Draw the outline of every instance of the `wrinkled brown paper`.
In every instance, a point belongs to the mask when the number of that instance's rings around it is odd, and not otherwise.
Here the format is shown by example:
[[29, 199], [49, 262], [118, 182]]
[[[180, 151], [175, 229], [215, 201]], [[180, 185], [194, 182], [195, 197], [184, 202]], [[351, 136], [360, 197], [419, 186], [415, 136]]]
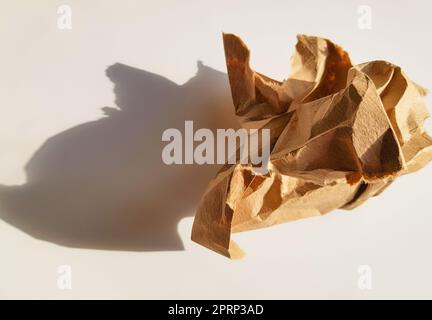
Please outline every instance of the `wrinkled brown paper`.
[[426, 90], [409, 79], [399, 67], [385, 61], [374, 61], [353, 66], [347, 53], [340, 47], [325, 39], [311, 36], [299, 35], [295, 53], [292, 59], [292, 74], [287, 80], [280, 82], [269, 78], [252, 70], [249, 65], [249, 50], [239, 37], [231, 34], [223, 34], [228, 74], [236, 113], [244, 128], [271, 129], [271, 152], [267, 175], [256, 174], [251, 165], [238, 164], [225, 166], [210, 183], [200, 202], [193, 225], [192, 240], [229, 258], [240, 258], [245, 254], [231, 239], [231, 233], [266, 227], [276, 224], [325, 214], [337, 208], [352, 209], [381, 192], [397, 177], [420, 169], [432, 160], [432, 138], [424, 131], [423, 122], [429, 115], [422, 98], [426, 94]]

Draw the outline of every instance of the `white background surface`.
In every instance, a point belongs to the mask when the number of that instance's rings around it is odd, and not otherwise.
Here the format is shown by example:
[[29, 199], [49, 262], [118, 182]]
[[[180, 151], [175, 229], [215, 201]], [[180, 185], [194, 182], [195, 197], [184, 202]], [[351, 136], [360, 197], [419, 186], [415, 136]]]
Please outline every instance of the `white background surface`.
[[[296, 33], [324, 36], [339, 44], [350, 53], [353, 64], [382, 58], [401, 66], [412, 79], [428, 88], [432, 88], [431, 45], [430, 38], [432, 5], [428, 1], [96, 1], [1, 1], [0, 10], [0, 37], [2, 44], [0, 55], [0, 184], [8, 186], [25, 184], [27, 178], [23, 167], [47, 139], [67, 129], [102, 117], [101, 107], [115, 107], [113, 85], [105, 74], [105, 68], [118, 62], [161, 75], [181, 85], [196, 74], [198, 59], [210, 67], [225, 72], [225, 63], [221, 38], [221, 31], [235, 33], [242, 37], [252, 52], [252, 66], [262, 73], [281, 80], [289, 74], [289, 58], [293, 52]], [[37, 239], [0, 220], [0, 298], [277, 298], [432, 298], [432, 238], [431, 165], [418, 173], [400, 178], [380, 196], [353, 211], [337, 211], [321, 218], [313, 218], [234, 236], [247, 255], [242, 261], [230, 261], [189, 241], [193, 210], [178, 225], [178, 231], [185, 247], [184, 251], [135, 252], [70, 248]], [[73, 30], [58, 30], [57, 25], [57, 7], [68, 3], [72, 9]], [[66, 264], [72, 267], [72, 290], [60, 290], [57, 286], [57, 267]], [[360, 30], [357, 26], [359, 4], [372, 7], [372, 30]], [[372, 269], [372, 290], [360, 290], [357, 286], [359, 265], [369, 265]]]

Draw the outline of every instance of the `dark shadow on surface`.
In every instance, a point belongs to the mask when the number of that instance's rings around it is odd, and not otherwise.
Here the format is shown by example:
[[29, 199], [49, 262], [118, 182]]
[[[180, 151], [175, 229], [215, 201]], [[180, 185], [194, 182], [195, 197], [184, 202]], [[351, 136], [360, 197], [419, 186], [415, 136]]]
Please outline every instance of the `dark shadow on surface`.
[[182, 250], [183, 246], [177, 231], [177, 225], [180, 219], [192, 215], [201, 195], [210, 179], [217, 173], [217, 167], [213, 165], [165, 165], [161, 159], [162, 148], [168, 143], [161, 141], [162, 132], [169, 128], [177, 128], [184, 133], [184, 120], [194, 120], [194, 130], [201, 128], [236, 128], [227, 75], [199, 63], [197, 74], [181, 86], [161, 76], [121, 64], [111, 65], [105, 73], [113, 83], [118, 109], [106, 107], [102, 109], [107, 116], [95, 121], [82, 124], [51, 137], [38, 149], [26, 166], [27, 183], [20, 186], [0, 186], [0, 217], [10, 224], [36, 238], [65, 246], [98, 249], [141, 251], [170, 250]]

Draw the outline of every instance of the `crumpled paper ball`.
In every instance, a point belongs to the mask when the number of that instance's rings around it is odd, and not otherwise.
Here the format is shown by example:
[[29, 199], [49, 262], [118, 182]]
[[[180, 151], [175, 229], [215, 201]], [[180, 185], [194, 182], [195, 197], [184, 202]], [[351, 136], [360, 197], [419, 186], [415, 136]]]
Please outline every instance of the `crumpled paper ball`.
[[432, 138], [424, 131], [423, 124], [429, 114], [422, 98], [427, 90], [410, 80], [398, 66], [385, 61], [373, 61], [353, 66], [347, 53], [339, 46], [326, 39], [312, 36], [299, 35], [292, 61], [292, 72], [289, 78], [283, 81], [274, 80], [251, 69], [249, 62], [250, 52], [241, 39], [233, 34], [223, 34], [228, 74], [236, 115], [244, 128], [270, 129], [271, 150], [267, 174], [258, 174], [251, 164], [241, 164], [225, 165], [209, 184], [199, 204], [193, 224], [192, 240], [227, 257], [240, 258], [245, 254], [231, 238], [232, 233], [246, 231], [304, 218], [323, 215], [337, 208], [350, 209], [357, 207], [371, 197], [379, 194], [400, 176], [420, 169], [432, 160]]

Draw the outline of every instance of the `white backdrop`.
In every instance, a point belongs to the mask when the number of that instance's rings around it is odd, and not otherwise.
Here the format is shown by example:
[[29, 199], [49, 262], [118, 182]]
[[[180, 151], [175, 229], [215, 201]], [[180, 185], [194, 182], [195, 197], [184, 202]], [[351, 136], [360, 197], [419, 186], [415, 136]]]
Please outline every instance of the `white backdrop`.
[[[118, 63], [157, 74], [172, 81], [179, 88], [197, 73], [197, 61], [225, 73], [225, 62], [221, 37], [221, 31], [235, 33], [242, 37], [252, 52], [252, 68], [275, 79], [284, 79], [289, 73], [289, 61], [298, 33], [328, 37], [349, 52], [353, 63], [384, 59], [401, 66], [411, 79], [428, 88], [432, 88], [432, 79], [430, 30], [432, 26], [430, 1], [309, 1], [115, 1], [111, 0], [29, 1], [2, 1], [0, 8], [0, 38], [2, 42], [0, 57], [0, 285], [0, 298], [264, 298], [432, 298], [432, 238], [431, 165], [418, 173], [400, 178], [380, 196], [353, 211], [337, 211], [321, 218], [313, 218], [256, 231], [238, 234], [234, 238], [248, 254], [242, 261], [231, 261], [190, 242], [193, 209], [181, 219], [176, 228], [184, 245], [162, 246], [164, 250], [102, 250], [83, 245], [78, 248], [64, 240], [66, 245], [28, 232], [27, 222], [17, 225], [4, 222], [25, 206], [29, 216], [33, 205], [42, 215], [46, 206], [53, 218], [62, 214], [62, 199], [53, 211], [50, 204], [58, 198], [37, 197], [33, 194], [11, 201], [10, 191], [27, 183], [32, 170], [29, 161], [48, 139], [68, 129], [102, 118], [104, 106], [116, 107], [113, 83], [106, 74], [106, 68]], [[57, 27], [57, 8], [65, 3], [72, 9], [72, 30], [62, 30]], [[72, 273], [72, 290], [58, 287], [58, 268], [62, 265], [70, 266]], [[358, 27], [359, 5], [371, 6], [372, 28], [364, 30]], [[363, 265], [370, 266], [372, 285], [368, 291], [358, 287], [358, 268]], [[185, 190], [195, 176], [189, 174], [176, 188]], [[61, 148], [58, 157], [80, 159]], [[38, 223], [36, 211], [28, 225]], [[75, 202], [65, 199], [65, 207]], [[156, 143], [160, 143], [160, 136], [154, 136]], [[37, 174], [30, 178], [37, 184]], [[228, 90], [223, 74], [224, 89]], [[168, 111], [161, 116], [170, 117]]]

